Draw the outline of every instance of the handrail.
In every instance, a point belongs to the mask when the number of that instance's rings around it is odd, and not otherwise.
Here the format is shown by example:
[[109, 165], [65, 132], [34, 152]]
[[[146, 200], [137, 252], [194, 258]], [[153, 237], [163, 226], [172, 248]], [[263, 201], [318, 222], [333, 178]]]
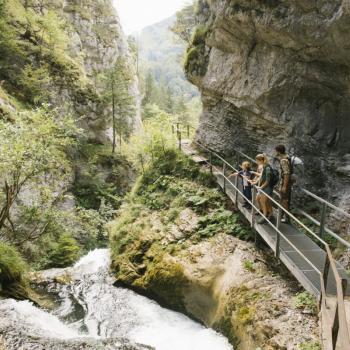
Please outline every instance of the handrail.
[[[301, 216], [302, 215], [315, 224], [320, 227], [320, 234], [323, 239], [323, 233], [326, 232], [350, 249], [350, 243], [345, 240], [325, 226], [325, 222], [326, 208], [324, 207], [322, 211], [322, 216], [321, 221], [316, 220], [315, 218], [308, 214], [304, 212], [300, 212]], [[344, 210], [340, 208], [300, 186], [297, 187], [305, 194], [314, 199], [325, 206], [334, 210], [338, 212], [347, 218], [350, 218], [350, 214], [345, 212]], [[239, 150], [235, 149], [234, 151], [239, 154], [243, 157], [251, 161], [252, 163], [257, 164], [256, 160]], [[216, 152], [208, 148], [203, 145], [198, 141], [194, 141], [196, 144], [205, 149], [209, 152]], [[177, 131], [181, 132], [180, 125], [182, 126], [184, 125], [180, 123], [176, 123]], [[187, 130], [190, 128], [194, 130], [196, 129], [193, 126], [189, 124], [186, 125]], [[220, 156], [216, 155], [229, 166], [232, 165], [225, 160]], [[274, 191], [275, 194], [278, 194], [277, 191]]]
[[[327, 312], [326, 298], [327, 298], [326, 288], [328, 277], [328, 266], [330, 266], [334, 276], [336, 283], [337, 298], [335, 315], [331, 326], [332, 336], [332, 350], [335, 350], [339, 343], [346, 350], [350, 344], [350, 339], [345, 310], [344, 297], [346, 286], [346, 280], [341, 278], [337, 269], [336, 264], [329, 246], [327, 243], [279, 203], [271, 196], [264, 192], [264, 195], [268, 197], [278, 208], [279, 212], [283, 212], [287, 215], [303, 228], [310, 234], [320, 243], [324, 246], [326, 253], [326, 264], [323, 271], [314, 265], [283, 233], [279, 228], [279, 222], [275, 226], [262, 212], [261, 215], [268, 224], [276, 231], [277, 237], [277, 243], [281, 236], [291, 247], [311, 266], [313, 270], [319, 274], [321, 291], [319, 297], [320, 306], [323, 313]], [[210, 161], [205, 160], [206, 163], [210, 165], [211, 169], [215, 168], [219, 174], [223, 176], [225, 189], [225, 180], [234, 188], [237, 201], [237, 194], [244, 198], [252, 206], [252, 225], [254, 221], [254, 211], [261, 211], [254, 205], [254, 198], [251, 200], [244, 196], [238, 187], [226, 176], [225, 172], [226, 166], [237, 172], [238, 170], [217, 153], [203, 145], [199, 141], [194, 141], [198, 146], [210, 153]], [[324, 204], [342, 213], [347, 217], [350, 217], [346, 212], [305, 189], [304, 192]], [[211, 163], [213, 155], [224, 163], [223, 172]], [[329, 233], [329, 232], [342, 243], [349, 247], [350, 244], [327, 228], [323, 228]], [[181, 131], [177, 125], [177, 129], [179, 144], [181, 143]], [[252, 158], [239, 151], [236, 151], [243, 156], [255, 162]], [[252, 187], [259, 192], [263, 191], [256, 186]], [[313, 222], [318, 221], [310, 216]], [[186, 129], [189, 130], [189, 125]], [[276, 246], [276, 253], [278, 248]]]

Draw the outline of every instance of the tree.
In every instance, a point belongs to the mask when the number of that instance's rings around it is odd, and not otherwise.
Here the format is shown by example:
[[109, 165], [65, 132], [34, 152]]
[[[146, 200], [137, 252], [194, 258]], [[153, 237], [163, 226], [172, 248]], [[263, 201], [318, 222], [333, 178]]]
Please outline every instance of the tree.
[[114, 154], [116, 149], [116, 138], [118, 132], [119, 134], [120, 143], [121, 142], [123, 134], [128, 134], [129, 123], [129, 119], [134, 116], [136, 109], [136, 102], [134, 97], [130, 92], [130, 86], [133, 78], [131, 72], [125, 59], [121, 57], [119, 57], [116, 62], [115, 66], [106, 74], [107, 85], [107, 89], [104, 97], [109, 104], [110, 102], [112, 109], [112, 129], [113, 133], [112, 146], [112, 154]]
[[55, 267], [65, 267], [69, 266], [76, 261], [79, 256], [80, 248], [77, 243], [77, 241], [69, 234], [65, 233], [60, 236], [56, 245], [50, 257], [51, 265]]
[[174, 111], [174, 102], [172, 92], [170, 88], [168, 87], [167, 86], [165, 93], [164, 99], [164, 103], [165, 111], [168, 113], [172, 114]]
[[149, 69], [145, 80], [145, 88], [144, 97], [142, 103], [144, 105], [151, 104], [155, 102], [155, 93], [156, 87], [154, 78], [152, 73]]
[[[56, 182], [67, 180], [69, 176], [70, 165], [65, 152], [68, 146], [72, 146], [79, 131], [70, 117], [58, 117], [54, 111], [49, 111], [47, 107], [29, 111], [16, 113], [14, 122], [0, 121], [0, 171], [1, 175], [0, 186], [0, 232], [3, 236], [6, 231], [7, 239], [16, 240], [16, 227], [11, 216], [11, 210], [23, 189], [31, 189], [46, 205], [49, 197], [53, 200]], [[37, 229], [41, 232], [43, 227]]]
[[189, 112], [183, 96], [182, 96], [177, 99], [175, 107], [175, 111], [178, 116], [179, 123], [180, 122], [184, 124], [189, 124], [190, 120]]

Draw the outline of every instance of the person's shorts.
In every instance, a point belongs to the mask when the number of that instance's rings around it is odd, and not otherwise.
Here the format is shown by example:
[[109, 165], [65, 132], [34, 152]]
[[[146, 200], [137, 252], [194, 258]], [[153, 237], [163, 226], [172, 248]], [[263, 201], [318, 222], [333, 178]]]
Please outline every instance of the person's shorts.
[[261, 190], [264, 192], [268, 195], [271, 196], [273, 195], [273, 188], [272, 188], [268, 186], [269, 187], [265, 187], [265, 188]]

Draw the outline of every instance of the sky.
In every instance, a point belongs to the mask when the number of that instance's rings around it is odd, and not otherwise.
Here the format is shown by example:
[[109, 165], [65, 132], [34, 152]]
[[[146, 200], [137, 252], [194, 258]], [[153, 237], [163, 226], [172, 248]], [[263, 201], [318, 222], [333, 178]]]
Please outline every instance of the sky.
[[190, 2], [189, 0], [113, 0], [121, 20], [124, 31], [127, 34], [131, 34], [139, 31], [147, 26], [158, 22], [173, 15], [177, 11]]

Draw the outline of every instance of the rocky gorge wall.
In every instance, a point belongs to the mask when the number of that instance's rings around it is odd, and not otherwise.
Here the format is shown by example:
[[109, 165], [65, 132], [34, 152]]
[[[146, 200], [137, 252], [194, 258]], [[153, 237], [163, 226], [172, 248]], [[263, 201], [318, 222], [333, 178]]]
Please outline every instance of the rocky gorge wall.
[[[140, 104], [140, 93], [138, 89], [138, 81], [127, 41], [122, 29], [117, 11], [114, 7], [111, 0], [84, 1], [78, 0], [60, 1], [54, 0], [48, 2], [48, 9], [52, 9], [66, 20], [68, 24], [67, 33], [69, 37], [69, 51], [72, 58], [82, 64], [84, 71], [83, 73], [90, 82], [91, 86], [93, 92], [99, 93], [101, 89], [97, 81], [100, 75], [104, 73], [113, 67], [119, 57], [123, 57], [128, 63], [128, 68], [132, 73], [133, 78], [129, 88], [130, 92], [134, 97], [137, 105], [135, 116], [128, 121], [129, 128], [131, 132], [141, 127]], [[79, 99], [73, 99], [72, 102], [76, 115], [84, 116], [82, 125], [88, 132], [90, 137], [103, 141], [107, 136], [111, 134], [112, 123], [111, 118], [111, 107], [106, 107], [104, 101], [91, 99], [86, 101], [79, 101]], [[57, 95], [57, 104], [66, 104], [66, 98], [71, 99], [69, 90]]]
[[[10, 237], [10, 231], [17, 229], [27, 238], [32, 226], [37, 234], [33, 240], [20, 240], [18, 234], [14, 235], [21, 243], [16, 244], [23, 256], [36, 268], [48, 265], [46, 259], [51, 253], [64, 232], [76, 240], [81, 250], [89, 250], [106, 239], [103, 225], [118, 205], [133, 180], [134, 170], [124, 156], [117, 153], [112, 155], [111, 129], [112, 125], [111, 103], [107, 102], [107, 92], [106, 76], [120, 57], [125, 63], [127, 72], [130, 77], [129, 91], [139, 108], [140, 100], [136, 72], [131, 54], [116, 11], [111, 0], [44, 0], [0, 0], [0, 120], [5, 130], [11, 124], [17, 125], [22, 118], [22, 114], [34, 113], [42, 109], [59, 124], [63, 117], [71, 116], [71, 123], [79, 127], [72, 146], [64, 148], [64, 159], [68, 163], [65, 171], [61, 162], [42, 172], [37, 177], [31, 178], [22, 186], [9, 211], [12, 221], [11, 230], [5, 227], [0, 228], [1, 244], [3, 237]], [[123, 128], [125, 138], [142, 125], [138, 107], [137, 112], [129, 117]], [[28, 222], [24, 222], [26, 212], [36, 208], [46, 213], [51, 211], [56, 213], [50, 219], [44, 214], [28, 218]], [[40, 187], [47, 187], [50, 197], [44, 206], [39, 198], [44, 199]], [[0, 174], [0, 188], [4, 191], [7, 174]], [[0, 151], [6, 149], [5, 138], [0, 141]], [[1, 196], [1, 207], [5, 201], [2, 191]], [[53, 173], [57, 166], [61, 171]], [[57, 224], [61, 229], [53, 229]]]
[[188, 79], [200, 89], [204, 108], [196, 138], [216, 150], [230, 155], [235, 147], [251, 155], [264, 151], [271, 154], [276, 143], [284, 143], [306, 162], [305, 182], [315, 189], [322, 189], [322, 195], [340, 199], [342, 206], [349, 205], [350, 147], [350, 112], [349, 85], [350, 51], [347, 43], [350, 26], [349, 0], [262, 0], [200, 0], [197, 9], [198, 26], [187, 52], [185, 67]]

